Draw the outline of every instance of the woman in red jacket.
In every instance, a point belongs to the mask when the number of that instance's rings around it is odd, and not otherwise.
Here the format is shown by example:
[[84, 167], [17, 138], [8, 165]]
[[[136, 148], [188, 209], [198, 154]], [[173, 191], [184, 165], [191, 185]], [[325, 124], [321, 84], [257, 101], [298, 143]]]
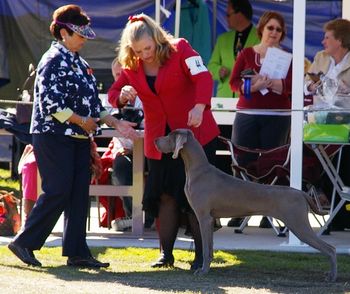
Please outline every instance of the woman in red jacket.
[[131, 16], [122, 34], [118, 57], [123, 69], [119, 78], [112, 86], [108, 93], [110, 103], [114, 106], [122, 107], [139, 96], [143, 104], [145, 119], [145, 155], [149, 161], [149, 173], [146, 183], [143, 201], [143, 209], [159, 218], [159, 235], [161, 247], [161, 257], [151, 266], [156, 267], [173, 266], [174, 258], [172, 253], [180, 222], [181, 213], [185, 212], [195, 243], [195, 259], [191, 268], [196, 269], [202, 265], [202, 248], [199, 227], [195, 215], [191, 211], [184, 193], [185, 173], [182, 159], [172, 159], [170, 154], [161, 154], [156, 148], [154, 144], [155, 139], [179, 128], [190, 128], [203, 147], [210, 162], [214, 162], [216, 146], [216, 140], [219, 130], [210, 109], [213, 83], [211, 76], [197, 52], [193, 50], [187, 41], [183, 39], [176, 39], [167, 33], [153, 20], [145, 14]]

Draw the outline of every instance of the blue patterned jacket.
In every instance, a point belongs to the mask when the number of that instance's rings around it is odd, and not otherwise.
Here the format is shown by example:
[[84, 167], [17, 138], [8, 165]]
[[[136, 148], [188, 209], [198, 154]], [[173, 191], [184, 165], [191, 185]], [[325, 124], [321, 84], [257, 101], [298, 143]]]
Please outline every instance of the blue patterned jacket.
[[[71, 52], [61, 44], [54, 40], [49, 49], [42, 57], [37, 68], [37, 74], [34, 86], [34, 102], [30, 132], [35, 134], [42, 133], [50, 133], [74, 136], [86, 135], [85, 131], [77, 125], [66, 121], [60, 122], [54, 115], [61, 112], [75, 113], [81, 116], [88, 116], [99, 119], [102, 112], [105, 112], [98, 97], [98, 91], [96, 85], [96, 80], [87, 62], [76, 53]], [[99, 128], [95, 134], [102, 132]]]

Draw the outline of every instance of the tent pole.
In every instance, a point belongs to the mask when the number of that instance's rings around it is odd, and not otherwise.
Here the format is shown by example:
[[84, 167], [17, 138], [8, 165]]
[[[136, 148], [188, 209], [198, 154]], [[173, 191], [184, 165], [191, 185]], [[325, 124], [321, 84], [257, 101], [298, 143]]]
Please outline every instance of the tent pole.
[[212, 26], [213, 30], [212, 31], [212, 44], [213, 48], [216, 41], [217, 22], [217, 0], [213, 0], [212, 5], [213, 5], [212, 12], [213, 10]]
[[350, 20], [350, 1], [347, 1], [343, 0], [342, 3], [342, 18]]
[[159, 25], [160, 23], [160, 0], [155, 0], [155, 20]]
[[177, 38], [179, 37], [180, 25], [181, 6], [181, 0], [176, 0], [175, 10], [176, 8], [175, 15], [175, 30], [174, 34], [175, 38]]
[[[303, 133], [303, 111], [295, 111], [303, 109], [303, 97], [304, 69], [305, 47], [305, 30], [306, 8], [306, 0], [293, 1], [293, 60], [292, 64], [293, 68], [292, 85], [292, 91], [291, 140], [291, 165], [290, 186], [295, 188], [301, 190], [302, 175]], [[300, 241], [295, 235], [290, 232], [288, 246], [302, 245]]]

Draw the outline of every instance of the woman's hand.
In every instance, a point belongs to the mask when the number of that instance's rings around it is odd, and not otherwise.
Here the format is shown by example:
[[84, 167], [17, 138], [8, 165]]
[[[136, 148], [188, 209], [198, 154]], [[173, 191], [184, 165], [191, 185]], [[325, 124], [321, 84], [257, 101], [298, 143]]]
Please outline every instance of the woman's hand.
[[251, 84], [251, 92], [256, 92], [262, 89], [266, 89], [271, 87], [272, 85], [272, 80], [270, 79], [266, 76], [258, 75], [254, 75], [256, 76], [253, 76]]
[[137, 123], [133, 123], [128, 121], [119, 120], [115, 118], [115, 117], [111, 115], [106, 115], [101, 121], [101, 122], [106, 124], [110, 127], [112, 127], [118, 131], [122, 136], [133, 140], [137, 138], [138, 134], [134, 127], [137, 126]]
[[83, 117], [74, 113], [73, 113], [71, 117], [68, 120], [68, 121], [77, 125], [83, 129], [87, 134], [94, 133], [96, 130], [98, 126], [94, 118], [90, 117]]
[[229, 74], [229, 69], [225, 68], [227, 67], [222, 66], [219, 70], [219, 76], [221, 80], [224, 80]]
[[205, 104], [197, 104], [189, 111], [188, 116], [188, 121], [187, 125], [190, 127], [198, 127], [201, 125], [203, 118], [203, 112], [205, 108]]
[[96, 119], [94, 119], [90, 117], [87, 117], [83, 118], [82, 117], [82, 122], [85, 119], [85, 123], [82, 123], [81, 127], [85, 130], [86, 133], [90, 134], [95, 132], [98, 126], [95, 120]]
[[316, 82], [312, 82], [308, 85], [307, 90], [311, 93], [313, 94], [316, 93], [317, 88], [321, 85], [322, 81], [321, 83], [321, 80], [320, 80]]
[[128, 122], [130, 121], [119, 120], [115, 119], [112, 124], [111, 126], [112, 126], [124, 137], [133, 140], [137, 139], [139, 136], [137, 132], [134, 128], [137, 124], [138, 123]]
[[131, 86], [129, 85], [125, 85], [121, 90], [119, 98], [119, 102], [124, 105], [125, 103], [126, 105], [129, 101], [133, 103], [134, 103], [135, 100], [137, 95], [137, 91]]

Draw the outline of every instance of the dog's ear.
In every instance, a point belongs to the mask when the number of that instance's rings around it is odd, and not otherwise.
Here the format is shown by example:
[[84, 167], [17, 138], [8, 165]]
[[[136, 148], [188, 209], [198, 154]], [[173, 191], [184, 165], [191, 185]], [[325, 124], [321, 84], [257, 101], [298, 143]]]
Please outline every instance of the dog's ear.
[[178, 132], [176, 133], [175, 134], [175, 148], [172, 157], [174, 159], [176, 159], [178, 156], [179, 151], [183, 148], [183, 146], [187, 141], [187, 135], [183, 134], [185, 133]]

